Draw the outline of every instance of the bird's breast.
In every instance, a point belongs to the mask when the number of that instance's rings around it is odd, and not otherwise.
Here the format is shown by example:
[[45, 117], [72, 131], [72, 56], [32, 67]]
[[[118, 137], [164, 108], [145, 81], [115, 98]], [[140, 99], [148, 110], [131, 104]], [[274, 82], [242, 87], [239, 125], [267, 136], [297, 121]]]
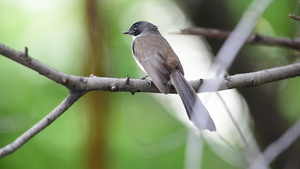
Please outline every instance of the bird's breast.
[[133, 57], [137, 64], [140, 68], [142, 71], [146, 73], [146, 72], [140, 62], [136, 55], [135, 56], [134, 49], [134, 41], [135, 43], [134, 39], [132, 45], [131, 49]]

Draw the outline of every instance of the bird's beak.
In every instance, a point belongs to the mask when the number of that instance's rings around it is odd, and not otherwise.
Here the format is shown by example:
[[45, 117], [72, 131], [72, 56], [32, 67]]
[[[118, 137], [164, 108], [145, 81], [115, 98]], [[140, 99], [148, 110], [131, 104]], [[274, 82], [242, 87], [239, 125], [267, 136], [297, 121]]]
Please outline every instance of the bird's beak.
[[127, 31], [123, 32], [123, 34], [131, 34], [131, 32], [130, 31]]

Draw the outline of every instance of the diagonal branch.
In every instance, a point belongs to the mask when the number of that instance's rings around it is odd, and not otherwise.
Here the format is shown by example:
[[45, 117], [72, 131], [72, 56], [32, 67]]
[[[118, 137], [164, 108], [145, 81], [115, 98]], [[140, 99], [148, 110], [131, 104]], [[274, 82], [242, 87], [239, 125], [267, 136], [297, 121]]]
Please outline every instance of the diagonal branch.
[[65, 83], [65, 77], [68, 77], [71, 76], [64, 73], [58, 71], [29, 56], [28, 53], [28, 49], [26, 46], [24, 52], [21, 52], [8, 47], [3, 44], [0, 43], [0, 54], [12, 60], [25, 66], [52, 80], [60, 84], [64, 85]]
[[[253, 44], [257, 44], [271, 46], [280, 46], [300, 51], [300, 40], [298, 39], [292, 39], [281, 37], [271, 37], [258, 34], [254, 34], [250, 36], [249, 36], [245, 43]], [[196, 27], [194, 28], [190, 28], [181, 30], [179, 34], [195, 35], [199, 35], [204, 36], [209, 38], [222, 39], [226, 39], [231, 33], [230, 31], [226, 31], [217, 29], [207, 28]]]
[[268, 168], [268, 166], [273, 160], [290, 146], [300, 135], [300, 119], [298, 119], [296, 123], [292, 126], [278, 139], [272, 143], [265, 149], [263, 153], [259, 155], [256, 159], [251, 162], [248, 168], [249, 169], [264, 168]]
[[289, 14], [289, 17], [295, 20], [296, 20], [300, 21], [300, 16], [297, 16], [293, 14]]
[[14, 141], [11, 143], [0, 149], [0, 158], [12, 153], [18, 149], [34, 136], [48, 126], [61, 115], [79, 99], [84, 93], [74, 93], [69, 94], [65, 100], [64, 100], [52, 111], [40, 121], [20, 136]]
[[[246, 11], [243, 14], [240, 20], [236, 26], [233, 31], [228, 37], [216, 55], [215, 59], [208, 73], [208, 76], [213, 77], [219, 77], [224, 76], [231, 65], [237, 56], [238, 52], [239, 52], [249, 36], [261, 15], [272, 2], [274, 0], [254, 0], [248, 7]], [[201, 86], [201, 90], [205, 91], [206, 90], [218, 90], [222, 84], [216, 83], [209, 86]]]

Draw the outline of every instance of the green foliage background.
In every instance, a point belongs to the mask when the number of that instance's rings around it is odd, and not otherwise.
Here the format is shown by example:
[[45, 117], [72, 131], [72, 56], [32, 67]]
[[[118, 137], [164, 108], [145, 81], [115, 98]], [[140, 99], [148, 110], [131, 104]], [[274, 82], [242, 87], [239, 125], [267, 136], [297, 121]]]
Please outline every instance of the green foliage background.
[[[105, 141], [107, 146], [105, 159], [107, 168], [146, 168], [183, 168], [184, 164], [186, 129], [177, 121], [149, 94], [137, 94], [133, 96], [129, 93], [108, 93], [108, 113]], [[87, 46], [87, 31], [84, 14], [84, 1], [39, 1], [1, 0], [0, 5], [0, 42], [12, 48], [22, 51], [26, 45], [29, 49], [29, 55], [50, 66], [60, 71], [71, 74], [85, 76], [89, 75], [83, 73], [83, 64]], [[41, 76], [37, 73], [6, 58], [1, 56], [0, 61], [0, 147], [4, 146], [11, 142], [55, 108], [67, 96], [68, 91], [63, 87]], [[52, 124], [11, 155], [0, 159], [0, 168], [6, 169], [25, 168], [74, 168], [88, 168], [87, 150], [89, 137], [87, 133], [92, 130], [89, 126], [89, 108], [84, 96], [73, 106]], [[106, 44], [100, 44], [105, 46], [106, 57], [103, 66], [108, 76], [123, 78], [128, 74], [137, 79], [141, 73], [136, 73], [136, 66], [132, 58], [127, 41], [121, 33], [132, 24], [122, 25], [126, 19], [123, 15], [130, 6], [134, 5], [135, 1], [126, 0], [120, 1], [104, 1], [100, 3], [106, 10], [100, 12], [106, 20], [105, 31]], [[297, 33], [295, 27], [299, 25], [287, 18], [287, 14], [298, 12], [298, 2], [276, 0], [264, 14], [264, 18], [268, 23], [264, 22], [256, 29], [270, 35], [292, 37]], [[285, 92], [279, 91], [278, 103], [282, 109], [286, 111], [286, 117], [293, 122], [295, 118], [299, 118], [298, 92], [299, 80], [295, 79], [284, 84]], [[215, 153], [205, 146], [203, 158], [203, 168], [234, 168], [219, 158]], [[232, 21], [237, 22], [244, 10], [251, 1], [230, 0], [227, 7], [232, 12]], [[278, 48], [279, 52], [273, 58], [263, 57], [266, 62], [274, 62], [278, 64], [289, 63], [296, 59], [284, 58], [278, 55], [290, 53], [285, 50]], [[173, 132], [177, 133], [178, 137], [173, 143], [163, 143], [164, 137]], [[274, 49], [254, 47], [250, 47], [253, 51], [260, 50], [267, 52]], [[258, 64], [257, 69], [263, 69], [265, 65]], [[143, 11], [136, 11], [137, 15]], [[176, 148], [167, 148], [172, 145]]]

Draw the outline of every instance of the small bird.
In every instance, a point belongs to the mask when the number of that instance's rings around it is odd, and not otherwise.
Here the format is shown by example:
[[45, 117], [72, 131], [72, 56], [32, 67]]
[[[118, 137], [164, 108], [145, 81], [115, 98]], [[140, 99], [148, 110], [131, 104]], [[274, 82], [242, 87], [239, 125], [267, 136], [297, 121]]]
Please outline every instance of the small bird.
[[189, 118], [194, 124], [198, 128], [202, 130], [206, 129], [212, 131], [216, 131], [215, 125], [206, 109], [198, 97], [195, 91], [185, 78], [183, 68], [177, 56], [165, 38], [161, 35], [156, 26], [148, 22], [144, 21], [140, 21], [133, 24], [129, 30], [122, 33], [132, 35], [133, 39], [132, 47], [131, 48], [133, 56], [135, 60], [141, 69], [151, 78], [153, 82], [162, 93], [167, 94], [169, 93], [169, 89], [168, 85], [169, 81], [173, 84], [183, 103]]

